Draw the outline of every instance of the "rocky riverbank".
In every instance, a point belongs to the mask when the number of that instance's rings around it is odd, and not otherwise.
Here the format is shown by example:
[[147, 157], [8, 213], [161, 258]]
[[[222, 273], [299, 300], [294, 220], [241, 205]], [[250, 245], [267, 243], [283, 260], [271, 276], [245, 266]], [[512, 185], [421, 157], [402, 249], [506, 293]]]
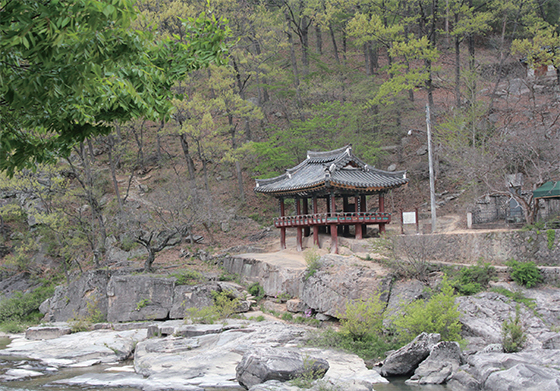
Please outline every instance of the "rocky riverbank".
[[[528, 341], [520, 353], [504, 353], [500, 343], [503, 322], [514, 317], [518, 303], [502, 294], [491, 292], [457, 298], [465, 345], [441, 341], [438, 334], [422, 334], [412, 343], [390, 354], [384, 362], [370, 370], [358, 356], [333, 350], [302, 347], [311, 328], [274, 320], [259, 322], [247, 320], [230, 320], [220, 325], [187, 325], [182, 319], [187, 308], [201, 308], [212, 304], [212, 292], [227, 292], [239, 299], [238, 311], [250, 311], [255, 302], [242, 285], [231, 282], [211, 281], [195, 285], [180, 285], [177, 278], [133, 273], [129, 270], [104, 270], [87, 272], [67, 286], [57, 288], [55, 296], [43, 304], [42, 309], [53, 326], [28, 329], [26, 336], [16, 336], [4, 353], [11, 356], [26, 357], [41, 362], [41, 370], [31, 373], [24, 367], [3, 374], [0, 380], [8, 381], [35, 376], [45, 376], [61, 368], [108, 364], [112, 371], [88, 374], [57, 381], [64, 384], [91, 387], [130, 387], [146, 390], [176, 389], [181, 390], [248, 389], [255, 391], [298, 389], [298, 385], [285, 381], [293, 377], [306, 378], [322, 377], [315, 384], [315, 390], [371, 390], [391, 376], [409, 376], [408, 383], [416, 385], [449, 384], [453, 390], [560, 390], [560, 289], [550, 286], [525, 289], [505, 280], [493, 285], [514, 293], [532, 305], [521, 304], [519, 312]], [[253, 256], [226, 256], [205, 260], [219, 264], [248, 282], [260, 282], [268, 298], [293, 297], [283, 305], [268, 300], [262, 306], [280, 311], [305, 312], [323, 322], [329, 322], [341, 314], [348, 300], [369, 297], [377, 291], [386, 303], [386, 314], [397, 313], [403, 303], [422, 297], [427, 286], [438, 282], [438, 274], [432, 275], [428, 283], [417, 280], [396, 280], [389, 270], [375, 263], [352, 256], [327, 255], [321, 258], [321, 267], [312, 275], [307, 274], [305, 263], [292, 259], [288, 262], [256, 260]], [[56, 322], [89, 317], [93, 307], [112, 323], [96, 324], [93, 331], [74, 333], [65, 325]], [[133, 360], [130, 366], [121, 365], [127, 360]]]
[[357, 355], [332, 350], [304, 347], [303, 343], [311, 328], [275, 321], [228, 320], [222, 324], [210, 325], [188, 325], [181, 321], [152, 322], [123, 324], [96, 324], [97, 330], [69, 334], [67, 324], [59, 324], [32, 328], [24, 335], [16, 335], [1, 355], [28, 358], [41, 363], [31, 368], [25, 363], [0, 375], [0, 381], [18, 381], [32, 377], [49, 376], [64, 368], [78, 368], [104, 364], [104, 371], [90, 373], [51, 382], [56, 385], [103, 388], [110, 387], [129, 387], [147, 391], [166, 390], [239, 390], [264, 391], [299, 390], [302, 383], [286, 381], [294, 378], [304, 379], [316, 390], [342, 390], [371, 391], [379, 384], [389, 382], [385, 377], [409, 374], [407, 383], [421, 385], [448, 383], [452, 390], [534, 390], [549, 391], [560, 390], [560, 351], [556, 345], [560, 339], [547, 339], [543, 347], [533, 345], [519, 353], [505, 354], [499, 344], [489, 344], [477, 352], [464, 352], [456, 342], [441, 342], [438, 334], [421, 334], [410, 344], [390, 354], [382, 363], [370, 370]]

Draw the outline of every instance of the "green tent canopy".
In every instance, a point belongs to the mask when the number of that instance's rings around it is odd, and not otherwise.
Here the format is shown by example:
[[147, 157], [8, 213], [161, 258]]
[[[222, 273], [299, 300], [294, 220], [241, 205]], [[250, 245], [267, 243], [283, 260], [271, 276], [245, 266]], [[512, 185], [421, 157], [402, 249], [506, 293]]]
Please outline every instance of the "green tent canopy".
[[556, 182], [557, 181], [549, 181], [544, 184], [533, 191], [533, 198], [560, 198], [560, 181]]

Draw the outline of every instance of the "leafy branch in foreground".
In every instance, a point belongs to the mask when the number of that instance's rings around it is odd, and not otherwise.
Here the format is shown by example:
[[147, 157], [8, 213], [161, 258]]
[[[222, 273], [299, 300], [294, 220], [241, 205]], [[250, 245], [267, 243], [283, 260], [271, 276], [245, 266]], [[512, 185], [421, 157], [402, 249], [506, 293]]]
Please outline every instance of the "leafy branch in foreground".
[[38, 162], [53, 162], [59, 156], [68, 157], [73, 146], [87, 138], [111, 133], [113, 121], [125, 121], [143, 116], [153, 120], [167, 118], [171, 109], [172, 87], [176, 81], [184, 79], [189, 72], [205, 67], [211, 63], [223, 64], [227, 48], [223, 41], [229, 33], [225, 21], [205, 14], [183, 21], [187, 39], [157, 37], [152, 31], [140, 31], [130, 28], [137, 12], [133, 0], [81, 1], [60, 0], [47, 2], [39, 1], [4, 1], [0, 15], [0, 117], [0, 169], [12, 175], [17, 168], [32, 167]]

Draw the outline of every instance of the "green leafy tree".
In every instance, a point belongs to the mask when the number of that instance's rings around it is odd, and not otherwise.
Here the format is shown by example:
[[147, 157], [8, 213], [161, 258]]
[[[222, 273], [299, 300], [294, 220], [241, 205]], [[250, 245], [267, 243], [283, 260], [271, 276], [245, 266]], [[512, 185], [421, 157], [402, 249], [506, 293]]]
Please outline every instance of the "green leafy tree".
[[560, 86], [560, 37], [555, 26], [547, 25], [538, 25], [533, 28], [532, 33], [532, 38], [520, 39], [513, 40], [511, 50], [513, 54], [517, 54], [523, 56], [528, 66], [533, 68], [545, 65], [552, 65], [556, 67], [557, 78], [557, 82]]
[[90, 137], [110, 133], [113, 120], [124, 121], [142, 116], [153, 120], [168, 116], [172, 106], [170, 100], [174, 83], [184, 78], [188, 72], [206, 66], [211, 62], [222, 63], [226, 47], [223, 41], [229, 31], [223, 22], [212, 15], [202, 15], [184, 22], [187, 40], [156, 38], [152, 31], [139, 31], [130, 27], [137, 13], [132, 0], [110, 0], [102, 2], [92, 0], [76, 1], [63, 0], [46, 2], [31, 1], [9, 1], [0, 3], [0, 116], [0, 168], [13, 175], [15, 168], [32, 167], [35, 162], [53, 162], [59, 156], [68, 156], [74, 145]]
[[410, 342], [418, 335], [423, 332], [432, 333], [439, 333], [444, 341], [461, 341], [461, 324], [459, 321], [460, 313], [457, 308], [459, 307], [455, 302], [456, 295], [452, 286], [445, 276], [442, 283], [441, 291], [425, 301], [421, 300], [417, 300], [405, 306], [403, 315], [395, 319], [394, 324], [401, 339], [406, 342]]
[[380, 300], [380, 293], [365, 300], [361, 299], [347, 303], [345, 314], [339, 316], [341, 319], [341, 332], [349, 335], [353, 338], [357, 340], [363, 339], [371, 335], [378, 335], [382, 333], [383, 325], [383, 313], [387, 304]]

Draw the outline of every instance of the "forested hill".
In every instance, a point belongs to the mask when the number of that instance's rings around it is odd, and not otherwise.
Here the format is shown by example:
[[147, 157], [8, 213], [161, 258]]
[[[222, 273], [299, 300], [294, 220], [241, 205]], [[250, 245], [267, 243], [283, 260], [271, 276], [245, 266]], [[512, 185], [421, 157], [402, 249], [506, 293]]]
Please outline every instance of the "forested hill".
[[[57, 163], [16, 170], [13, 176], [2, 178], [4, 200], [0, 209], [6, 268], [26, 268], [28, 258], [39, 249], [68, 268], [85, 265], [101, 266], [108, 262], [108, 242], [125, 250], [141, 245], [154, 257], [180, 235], [204, 235], [206, 245], [235, 244], [245, 241], [276, 213], [275, 201], [252, 193], [255, 178], [274, 176], [304, 159], [307, 150], [330, 150], [352, 143], [355, 154], [371, 165], [408, 171], [409, 187], [394, 193], [391, 208], [422, 206], [429, 199], [426, 178], [427, 157], [424, 153], [427, 103], [431, 107], [436, 157], [437, 191], [464, 191], [462, 200], [453, 205], [457, 212], [464, 212], [464, 204], [483, 194], [507, 192], [506, 174], [523, 173], [525, 190], [558, 177], [560, 124], [558, 75], [552, 65], [560, 63], [559, 2], [547, 0], [400, 0], [269, 0], [225, 0], [197, 1], [139, 0], [134, 7], [139, 17], [119, 27], [119, 34], [137, 29], [147, 32], [143, 39], [156, 42], [143, 66], [182, 74], [166, 93], [139, 103], [131, 85], [106, 82], [115, 101], [110, 116], [100, 116], [88, 123], [88, 111], [106, 103], [94, 99], [63, 104], [64, 96], [53, 87], [43, 99], [58, 99], [52, 107], [80, 113], [80, 119], [96, 130], [89, 139], [68, 136], [73, 145]], [[178, 58], [175, 51], [164, 51], [172, 42], [184, 44], [195, 62], [167, 69], [167, 55]], [[126, 41], [127, 55], [138, 56], [134, 41], [103, 39], [92, 30], [103, 45], [101, 55], [118, 51]], [[29, 41], [25, 33], [9, 35], [9, 26], [1, 32], [24, 50], [34, 46], [46, 27]], [[136, 88], [146, 82], [152, 90], [167, 83], [134, 68]], [[47, 162], [54, 161], [42, 148], [42, 134], [25, 147]], [[105, 1], [98, 15], [120, 19], [116, 1]], [[223, 59], [205, 47], [223, 41], [228, 54]], [[52, 46], [74, 56], [76, 47], [58, 40]], [[20, 137], [6, 138], [8, 130], [2, 127], [2, 148], [10, 148]], [[221, 19], [222, 35], [208, 28], [218, 18], [227, 18], [228, 33]], [[0, 1], [0, 26], [10, 25], [5, 5]], [[519, 196], [529, 221], [532, 217], [531, 201]], [[169, 116], [155, 114], [170, 100], [174, 109]], [[63, 16], [57, 28], [79, 28]], [[4, 89], [1, 103], [13, 98], [15, 92]], [[91, 93], [91, 79], [86, 80], [81, 94]], [[36, 123], [27, 118], [14, 120], [14, 125]], [[119, 90], [133, 93], [121, 100]], [[116, 60], [113, 72], [117, 74], [121, 63]], [[76, 78], [63, 78], [65, 87]], [[203, 15], [211, 22], [193, 19]], [[78, 47], [90, 50], [88, 41]]]

